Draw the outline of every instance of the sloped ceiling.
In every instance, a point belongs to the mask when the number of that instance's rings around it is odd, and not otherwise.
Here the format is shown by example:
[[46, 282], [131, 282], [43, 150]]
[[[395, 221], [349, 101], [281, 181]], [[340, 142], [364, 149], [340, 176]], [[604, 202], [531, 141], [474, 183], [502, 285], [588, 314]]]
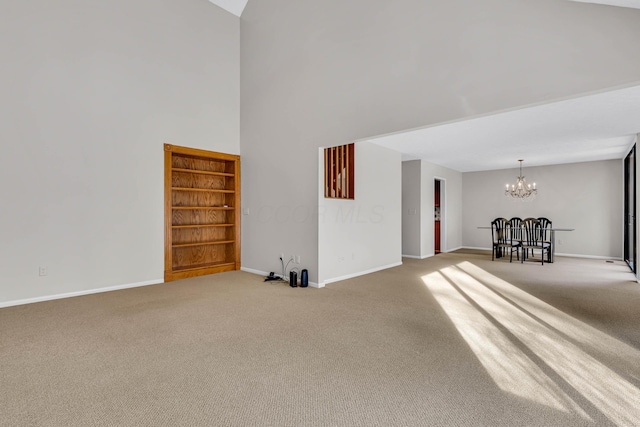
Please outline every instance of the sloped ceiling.
[[[517, 160], [522, 158], [530, 166], [622, 158], [640, 130], [640, 86], [600, 94], [453, 123], [367, 139], [372, 142], [402, 152], [405, 160], [423, 158], [435, 163], [461, 172], [509, 168], [517, 167]], [[248, 0], [208, 0], [214, 4], [239, 17], [246, 7]], [[570, 1], [640, 9], [640, 0], [570, 0]]]
[[[525, 159], [525, 166], [535, 166], [615, 159], [620, 159], [624, 157], [640, 132], [640, 86], [636, 86], [523, 109], [420, 129], [366, 139], [371, 142], [401, 152], [404, 160], [421, 159], [462, 172], [516, 168], [518, 159]], [[570, 0], [579, 2], [640, 9], [640, 0]]]
[[[248, 0], [208, 0], [210, 1], [218, 6], [239, 17], [240, 17], [246, 5]], [[573, 1], [587, 3], [592, 3], [615, 6], [623, 7], [636, 8], [640, 9], [640, 0], [571, 0]]]
[[640, 9], [640, 0], [571, 0], [573, 1], [585, 3], [592, 3], [606, 5], [622, 7], [635, 8]]
[[208, 0], [218, 6], [239, 17], [240, 17], [247, 3], [247, 0]]
[[525, 159], [524, 166], [535, 166], [615, 159], [623, 158], [640, 131], [640, 86], [636, 86], [507, 112], [374, 138], [366, 140], [402, 153], [404, 160], [421, 159], [462, 172], [515, 168], [518, 164], [516, 160]]
[[[210, 1], [218, 6], [239, 17], [240, 17], [246, 5], [248, 0], [208, 0]], [[640, 0], [571, 0], [573, 1], [587, 3], [592, 3], [615, 6], [623, 7], [636, 8], [640, 9]]]

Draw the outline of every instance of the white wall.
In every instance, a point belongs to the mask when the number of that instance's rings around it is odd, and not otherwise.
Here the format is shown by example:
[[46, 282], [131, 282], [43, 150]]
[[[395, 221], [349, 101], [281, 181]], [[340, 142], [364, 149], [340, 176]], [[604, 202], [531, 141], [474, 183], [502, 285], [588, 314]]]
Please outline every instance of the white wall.
[[277, 271], [279, 252], [301, 254], [303, 267], [309, 268], [311, 282], [318, 279], [318, 185], [317, 148], [339, 145], [377, 135], [573, 96], [637, 82], [640, 75], [640, 57], [637, 53], [637, 42], [640, 38], [640, 11], [556, 0], [527, 1], [493, 0], [474, 2], [463, 0], [403, 0], [399, 2], [373, 2], [369, 0], [327, 1], [259, 0], [248, 3], [241, 20], [241, 131], [243, 166], [243, 205], [252, 213], [243, 217], [242, 266], [263, 271]]
[[318, 217], [319, 251], [319, 283], [322, 284], [401, 264], [402, 206], [401, 188], [402, 184], [401, 154], [368, 142], [360, 142], [355, 145], [355, 200], [345, 200], [324, 198], [323, 191], [324, 174], [323, 169], [323, 151], [319, 150], [319, 213]]
[[403, 254], [411, 257], [424, 258], [435, 255], [434, 232], [434, 180], [441, 180], [441, 252], [447, 252], [460, 248], [462, 244], [462, 174], [454, 170], [431, 163], [425, 160], [403, 161]]
[[421, 219], [422, 205], [421, 188], [422, 184], [421, 179], [421, 160], [402, 161], [402, 252], [403, 256], [421, 258]]
[[536, 182], [539, 192], [535, 200], [523, 202], [510, 199], [504, 195], [505, 184], [514, 183], [519, 172], [517, 168], [507, 170], [467, 173], [463, 173], [463, 243], [464, 247], [490, 248], [490, 230], [478, 230], [477, 226], [488, 226], [495, 217], [547, 217], [553, 221], [553, 226], [559, 228], [575, 228], [573, 232], [557, 232], [556, 237], [556, 253], [621, 259], [623, 244], [623, 169], [621, 160], [602, 161], [537, 167], [526, 167], [525, 161], [523, 171], [528, 183]]
[[435, 252], [434, 241], [434, 182], [436, 178], [442, 180], [441, 187], [441, 251], [446, 252], [460, 248], [462, 244], [462, 173], [422, 160], [421, 165], [421, 180], [422, 208], [421, 221], [422, 225], [421, 242], [421, 257], [433, 256]]
[[[164, 216], [163, 199], [163, 142], [239, 154], [239, 19], [204, 0], [149, 0], [121, 1], [31, 0], [0, 3], [0, 101], [2, 164], [0, 171], [0, 304], [60, 294], [80, 293], [102, 288], [159, 282], [163, 279]], [[48, 275], [38, 277], [38, 266], [47, 267]]]

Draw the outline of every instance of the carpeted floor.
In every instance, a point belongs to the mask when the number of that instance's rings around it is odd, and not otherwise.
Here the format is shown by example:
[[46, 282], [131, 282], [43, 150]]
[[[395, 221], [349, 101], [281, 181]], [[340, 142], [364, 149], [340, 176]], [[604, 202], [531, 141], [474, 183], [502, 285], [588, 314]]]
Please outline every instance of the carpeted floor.
[[0, 426], [174, 426], [581, 426], [640, 425], [640, 287], [624, 263], [558, 257], [555, 264], [492, 262], [488, 252], [460, 251], [422, 260], [405, 259], [402, 266], [315, 289], [290, 288], [286, 283], [264, 283], [261, 277], [242, 272], [232, 272], [159, 285], [0, 309]]

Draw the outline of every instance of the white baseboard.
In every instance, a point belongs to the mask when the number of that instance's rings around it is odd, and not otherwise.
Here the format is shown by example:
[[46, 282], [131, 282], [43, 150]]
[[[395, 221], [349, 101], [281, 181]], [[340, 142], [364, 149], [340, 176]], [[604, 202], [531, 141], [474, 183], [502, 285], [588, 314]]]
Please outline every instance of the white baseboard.
[[[404, 258], [415, 259], [420, 259], [420, 260], [432, 257], [436, 255], [435, 252], [420, 256], [402, 254], [403, 259]], [[440, 252], [443, 253], [455, 252], [454, 251], [464, 248], [461, 246], [459, 247], [458, 247], [442, 251]]]
[[[243, 267], [239, 270], [253, 274], [264, 276], [268, 276], [269, 273], [264, 271], [254, 269]], [[279, 273], [278, 276], [281, 276]]]
[[402, 265], [402, 261], [395, 263], [363, 271], [342, 276], [325, 280], [323, 283], [323, 285], [349, 279], [372, 273], [390, 268], [396, 267]]
[[590, 255], [574, 254], [556, 253], [555, 252], [554, 257], [560, 256], [561, 257], [573, 257], [577, 258], [596, 259], [609, 260], [622, 261], [623, 259], [619, 257], [602, 256], [596, 255]]
[[164, 283], [164, 279], [155, 279], [157, 280], [152, 280], [128, 284], [114, 286], [81, 291], [51, 295], [12, 301], [0, 302], [0, 308], [27, 304], [41, 302], [73, 297], [113, 291], [144, 286], [153, 285]]
[[[268, 276], [269, 272], [243, 267], [241, 267], [241, 271], [262, 276], [264, 277]], [[324, 287], [324, 283], [320, 284], [313, 282], [309, 281], [309, 286], [312, 287], [316, 288], [320, 288]], [[281, 276], [281, 273], [276, 275]]]
[[481, 250], [492, 251], [492, 248], [479, 247], [475, 247], [464, 246], [457, 248], [460, 249], [464, 249], [477, 250]]

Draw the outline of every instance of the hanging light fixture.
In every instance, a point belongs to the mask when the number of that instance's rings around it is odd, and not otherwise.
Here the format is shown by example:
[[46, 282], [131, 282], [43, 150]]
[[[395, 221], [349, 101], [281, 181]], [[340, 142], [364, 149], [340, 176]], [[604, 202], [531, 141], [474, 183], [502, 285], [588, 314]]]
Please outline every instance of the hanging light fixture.
[[527, 184], [525, 178], [522, 174], [522, 164], [523, 160], [518, 160], [520, 163], [520, 172], [516, 184], [511, 185], [507, 184], [506, 185], [505, 195], [511, 197], [515, 199], [521, 200], [534, 199], [537, 193], [536, 183], [531, 184]]

